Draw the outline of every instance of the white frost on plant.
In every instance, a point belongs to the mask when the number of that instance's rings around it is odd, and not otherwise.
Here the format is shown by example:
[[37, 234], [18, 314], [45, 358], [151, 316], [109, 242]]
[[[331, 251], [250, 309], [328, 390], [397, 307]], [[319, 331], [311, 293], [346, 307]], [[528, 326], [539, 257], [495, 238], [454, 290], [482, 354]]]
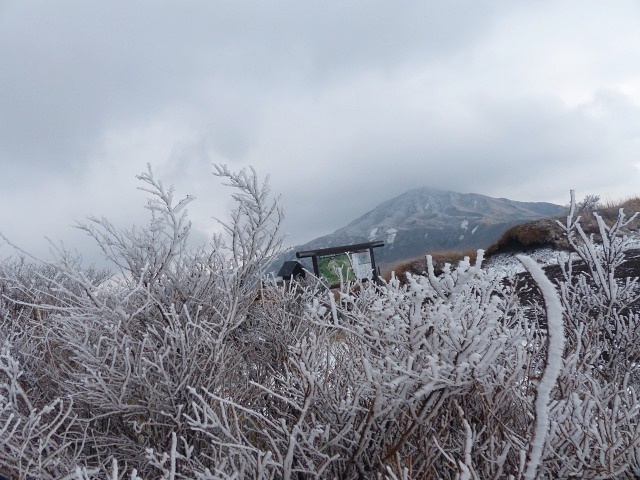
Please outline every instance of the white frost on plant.
[[[525, 271], [525, 267], [521, 262], [517, 261], [516, 254], [512, 253], [503, 253], [492, 256], [486, 263], [486, 269], [493, 274], [500, 276], [509, 278]], [[577, 254], [559, 250], [555, 250], [548, 247], [538, 249], [528, 254], [529, 257], [536, 261], [539, 265], [543, 267], [565, 263], [572, 257], [577, 258]]]
[[518, 255], [517, 257], [531, 275], [541, 291], [544, 299], [546, 312], [548, 339], [548, 347], [546, 363], [542, 377], [537, 389], [535, 404], [535, 425], [528, 455], [528, 459], [524, 478], [528, 480], [534, 480], [542, 457], [543, 450], [549, 431], [550, 422], [549, 413], [550, 394], [556, 383], [562, 367], [562, 358], [565, 341], [563, 321], [563, 311], [559, 296], [553, 283], [547, 278], [542, 269], [534, 260], [524, 255]]

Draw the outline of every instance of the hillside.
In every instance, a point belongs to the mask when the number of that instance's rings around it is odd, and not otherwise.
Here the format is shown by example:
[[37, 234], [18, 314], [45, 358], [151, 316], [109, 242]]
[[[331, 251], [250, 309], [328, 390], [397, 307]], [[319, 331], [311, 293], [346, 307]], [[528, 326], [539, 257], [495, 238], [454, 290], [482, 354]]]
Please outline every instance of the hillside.
[[428, 252], [442, 250], [461, 250], [486, 247], [497, 240], [509, 228], [522, 222], [562, 214], [563, 206], [541, 202], [520, 202], [502, 198], [494, 198], [478, 194], [465, 194], [428, 188], [421, 188], [412, 190], [382, 203], [360, 217], [332, 233], [295, 247], [287, 254], [280, 256], [274, 264], [279, 265], [285, 260], [293, 259], [295, 251], [316, 249], [379, 240], [385, 241], [386, 246], [375, 251], [378, 265], [385, 265], [423, 255]]
[[[561, 281], [561, 272], [559, 264], [567, 261], [572, 250], [561, 227], [558, 222], [565, 224], [566, 218], [562, 216], [553, 216], [526, 222], [510, 227], [495, 241], [486, 247], [483, 268], [502, 277], [517, 278], [521, 284], [525, 270], [523, 265], [516, 259], [516, 255], [525, 253], [535, 259], [543, 268], [549, 277], [555, 281]], [[628, 219], [640, 210], [640, 198], [636, 197], [618, 203], [612, 202], [608, 204], [595, 206], [595, 210], [579, 208], [577, 212], [581, 219], [581, 226], [587, 235], [593, 235], [597, 241], [601, 241], [599, 229], [594, 213], [598, 214], [608, 225], [614, 225], [622, 208]], [[615, 278], [640, 277], [640, 215], [621, 229], [621, 233], [628, 236], [630, 249], [627, 255], [625, 263], [621, 265]], [[411, 259], [397, 262], [387, 267], [383, 272], [385, 278], [389, 279], [392, 271], [404, 283], [407, 272], [416, 275], [423, 274], [427, 268], [424, 254]], [[433, 253], [433, 262], [436, 273], [440, 273], [445, 263], [455, 265], [465, 256], [471, 256], [471, 260], [475, 262], [475, 250], [469, 249], [465, 251], [458, 250]], [[576, 269], [582, 269], [581, 262], [577, 260]]]

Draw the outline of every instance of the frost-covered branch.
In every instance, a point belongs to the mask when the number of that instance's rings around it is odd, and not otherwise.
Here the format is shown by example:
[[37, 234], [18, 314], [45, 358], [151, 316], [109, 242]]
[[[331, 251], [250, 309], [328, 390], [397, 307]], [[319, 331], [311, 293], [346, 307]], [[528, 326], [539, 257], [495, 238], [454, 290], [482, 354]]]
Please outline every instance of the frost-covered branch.
[[549, 415], [549, 406], [551, 391], [555, 385], [562, 368], [562, 358], [565, 341], [563, 319], [563, 312], [559, 297], [554, 286], [537, 263], [529, 257], [522, 255], [518, 255], [518, 259], [525, 267], [542, 292], [545, 305], [548, 337], [547, 356], [542, 376], [536, 392], [535, 409], [535, 424], [528, 454], [526, 469], [523, 479], [531, 480], [535, 479], [542, 457], [543, 451], [549, 431], [550, 420]]

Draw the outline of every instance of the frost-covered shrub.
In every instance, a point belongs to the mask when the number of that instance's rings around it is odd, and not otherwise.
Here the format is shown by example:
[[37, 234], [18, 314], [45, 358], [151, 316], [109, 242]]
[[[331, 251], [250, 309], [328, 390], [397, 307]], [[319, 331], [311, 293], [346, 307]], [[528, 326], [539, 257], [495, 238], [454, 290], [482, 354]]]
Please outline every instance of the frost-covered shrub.
[[[278, 228], [282, 214], [277, 204], [269, 199], [268, 185], [258, 183], [255, 172], [233, 173], [220, 166], [216, 172], [236, 189], [237, 206], [229, 223], [222, 223], [226, 235], [214, 238], [211, 245], [190, 250], [185, 246], [190, 226], [184, 208], [191, 198], [175, 201], [171, 189], [166, 189], [149, 171], [139, 177], [151, 197], [148, 206], [152, 217], [148, 227], [119, 230], [106, 219], [93, 218], [81, 225], [95, 240], [120, 274], [106, 283], [82, 270], [67, 253], [61, 251], [58, 262], [30, 268], [9, 261], [3, 271], [6, 317], [4, 322], [14, 330], [13, 343], [35, 369], [29, 380], [36, 394], [45, 389], [49, 398], [72, 398], [83, 447], [81, 459], [85, 465], [100, 467], [110, 466], [111, 459], [152, 476], [157, 474], [163, 451], [170, 451], [175, 437], [188, 453], [185, 442], [199, 443], [198, 432], [186, 429], [184, 418], [191, 405], [188, 388], [207, 389], [217, 393], [245, 391], [253, 370], [241, 367], [255, 353], [238, 341], [236, 331], [243, 324], [256, 297], [267, 258], [278, 249]], [[160, 451], [160, 458], [148, 450]]]
[[563, 268], [560, 290], [567, 326], [566, 330], [568, 343], [565, 352], [565, 365], [558, 383], [558, 394], [552, 411], [554, 424], [549, 450], [555, 457], [548, 462], [550, 471], [560, 477], [608, 478], [637, 476], [640, 471], [638, 464], [640, 441], [639, 401], [640, 319], [638, 314], [639, 286], [637, 278], [621, 278], [615, 273], [625, 261], [625, 253], [629, 248], [629, 238], [622, 233], [638, 214], [627, 218], [621, 208], [615, 223], [608, 225], [594, 212], [602, 242], [596, 245], [592, 235], [585, 234], [572, 207], [563, 228], [576, 255], [586, 267], [580, 274], [575, 271], [573, 258]]
[[[527, 441], [534, 432], [531, 382], [528, 376], [532, 362], [533, 330], [523, 322], [515, 294], [481, 269], [482, 256], [473, 267], [466, 261], [454, 269], [446, 269], [442, 276], [412, 277], [405, 287], [395, 280], [382, 287], [367, 286], [354, 295], [344, 291], [337, 303], [331, 294], [324, 299], [315, 297], [299, 320], [309, 326], [293, 346], [283, 372], [261, 388], [265, 392], [262, 408], [249, 408], [235, 399], [216, 395], [198, 396], [203, 413], [189, 420], [219, 445], [235, 443], [237, 452], [253, 451], [243, 462], [255, 473], [270, 468], [284, 478], [305, 474], [315, 478], [366, 478], [378, 475], [409, 475], [413, 478], [471, 476], [486, 478], [523, 474], [528, 447]], [[227, 412], [226, 417], [250, 417], [250, 423], [222, 422], [218, 414], [209, 413], [215, 420], [205, 423], [207, 409], [216, 404]], [[249, 445], [240, 441], [247, 436], [254, 441]], [[262, 466], [259, 459], [268, 458]]]
[[29, 394], [29, 380], [24, 378], [22, 367], [11, 350], [11, 339], [3, 338], [3, 344], [0, 348], [0, 473], [18, 478], [58, 479], [63, 478], [80, 478], [86, 471], [81, 469], [76, 472], [77, 464], [81, 449], [74, 432], [77, 428], [72, 398], [55, 398], [43, 405], [38, 405]]
[[222, 234], [205, 247], [188, 249], [189, 224], [185, 208], [191, 198], [178, 200], [149, 171], [139, 177], [150, 196], [150, 226], [122, 231], [105, 219], [93, 218], [80, 226], [96, 240], [118, 273], [107, 281], [100, 272], [82, 270], [77, 259], [63, 251], [52, 264], [4, 263], [0, 277], [2, 326], [0, 333], [0, 473], [22, 478], [334, 478], [631, 478], [639, 471], [638, 372], [638, 281], [616, 276], [629, 245], [622, 232], [628, 221], [621, 211], [617, 224], [600, 223], [601, 245], [582, 231], [572, 211], [562, 228], [577, 258], [564, 267], [562, 280], [554, 287], [532, 260], [521, 259], [543, 293], [544, 302], [524, 305], [512, 286], [482, 269], [483, 253], [437, 272], [428, 257], [426, 274], [353, 289], [346, 285], [336, 296], [316, 282], [281, 284], [263, 277], [268, 257], [277, 250], [280, 210], [254, 172], [233, 173], [221, 166], [216, 172], [234, 187], [236, 206]]

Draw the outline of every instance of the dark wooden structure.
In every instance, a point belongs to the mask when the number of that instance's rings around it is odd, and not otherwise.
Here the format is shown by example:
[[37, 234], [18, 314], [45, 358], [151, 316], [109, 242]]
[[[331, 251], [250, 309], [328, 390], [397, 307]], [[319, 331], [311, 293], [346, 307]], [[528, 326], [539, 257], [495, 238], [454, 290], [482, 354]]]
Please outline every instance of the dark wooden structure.
[[295, 279], [305, 278], [306, 272], [304, 268], [300, 262], [294, 261], [288, 261], [284, 262], [277, 275], [278, 276], [283, 278], [283, 280], [289, 281]]

